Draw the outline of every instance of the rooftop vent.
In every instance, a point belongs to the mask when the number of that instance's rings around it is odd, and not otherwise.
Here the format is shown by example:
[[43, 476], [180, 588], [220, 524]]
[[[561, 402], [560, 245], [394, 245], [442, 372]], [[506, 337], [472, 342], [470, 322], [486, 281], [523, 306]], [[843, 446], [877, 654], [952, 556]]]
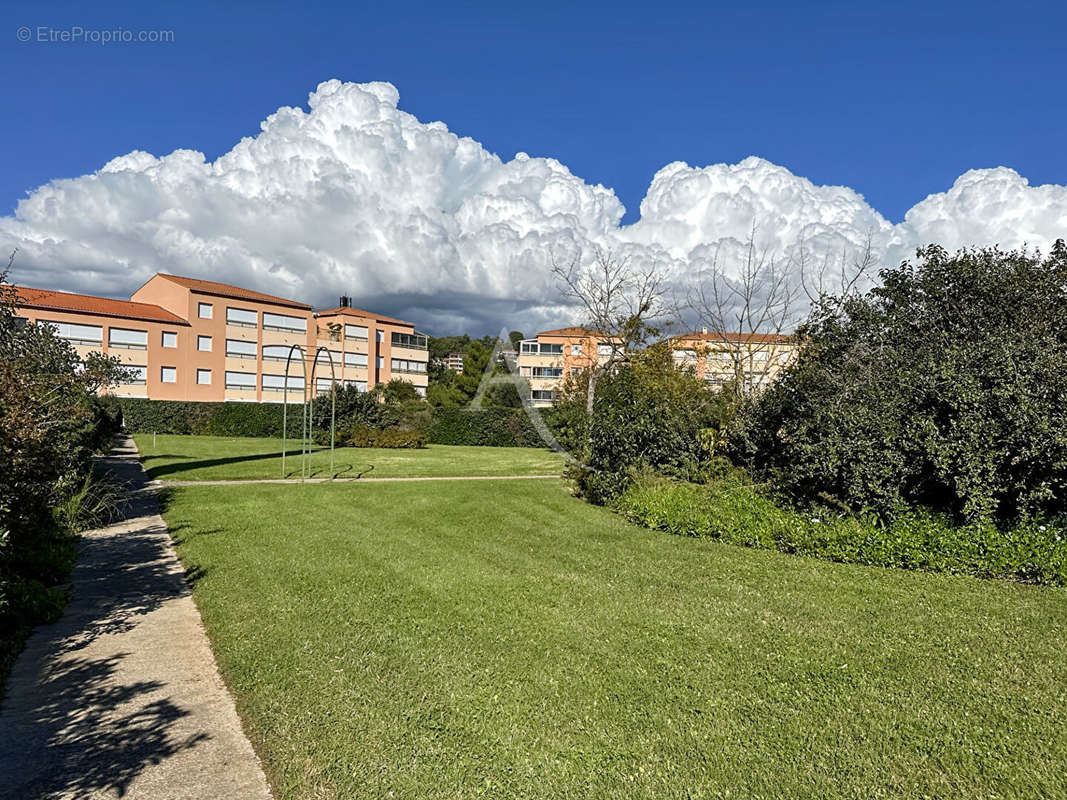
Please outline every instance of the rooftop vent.
[[351, 298], [346, 295], [342, 295], [339, 299], [339, 306], [343, 308], [351, 307]]

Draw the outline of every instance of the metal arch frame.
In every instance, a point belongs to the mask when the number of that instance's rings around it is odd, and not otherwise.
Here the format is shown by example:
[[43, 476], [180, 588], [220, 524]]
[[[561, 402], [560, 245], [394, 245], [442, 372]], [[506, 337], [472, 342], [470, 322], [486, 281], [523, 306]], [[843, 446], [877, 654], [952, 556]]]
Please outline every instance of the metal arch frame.
[[307, 395], [307, 377], [306, 354], [303, 348], [298, 344], [292, 344], [287, 356], [283, 385], [283, 425], [282, 448], [282, 479], [287, 477], [285, 468], [286, 460], [288, 392], [289, 386], [289, 374], [294, 351], [299, 351], [301, 355], [300, 360], [304, 382], [304, 396], [302, 406], [302, 415], [303, 419], [301, 453], [301, 477], [303, 481], [305, 469], [305, 447], [307, 443], [308, 428], [308, 420], [306, 399]]
[[312, 364], [309, 409], [308, 416], [310, 420], [314, 402], [317, 393], [316, 372], [319, 361], [319, 357], [324, 351], [327, 355], [331, 371], [331, 385], [330, 389], [331, 401], [330, 457], [330, 481], [334, 479], [335, 420], [336, 410], [336, 390], [337, 386], [336, 369], [330, 349], [320, 345], [317, 349]]

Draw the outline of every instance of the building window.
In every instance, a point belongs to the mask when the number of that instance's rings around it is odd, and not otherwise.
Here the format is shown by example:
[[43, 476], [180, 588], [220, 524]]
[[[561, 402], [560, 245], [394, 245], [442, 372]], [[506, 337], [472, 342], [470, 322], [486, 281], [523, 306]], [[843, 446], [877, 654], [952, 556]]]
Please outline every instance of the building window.
[[344, 366], [351, 368], [367, 368], [368, 364], [368, 358], [367, 354], [357, 353], [344, 353]]
[[198, 385], [211, 385], [211, 369], [197, 369], [196, 374], [196, 381]]
[[520, 352], [523, 354], [538, 354], [539, 350], [538, 342], [534, 341], [524, 341], [520, 343]]
[[344, 326], [345, 338], [351, 340], [367, 340], [368, 336], [368, 328], [365, 326], [347, 324]]
[[330, 378], [317, 377], [315, 382], [317, 394], [325, 394], [329, 392], [334, 381]]
[[198, 335], [197, 340], [197, 347], [198, 351], [208, 352], [212, 352], [212, 336]]
[[263, 327], [267, 330], [274, 330], [288, 332], [297, 332], [306, 333], [307, 327], [307, 322], [306, 318], [264, 312], [263, 317]]
[[379, 370], [384, 368], [384, 356], [377, 356], [376, 361], [376, 365]]
[[532, 390], [532, 399], [536, 401], [553, 401], [554, 397], [554, 392], [551, 390]]
[[255, 359], [257, 351], [256, 343], [252, 341], [226, 339], [226, 356], [232, 358]]
[[238, 308], [227, 307], [226, 314], [226, 324], [234, 326], [256, 328], [258, 323], [257, 312], [250, 310]]
[[[262, 360], [269, 361], [286, 362], [292, 349], [292, 345], [264, 345], [262, 349]], [[300, 349], [293, 352], [292, 363], [297, 363], [302, 358]], [[254, 355], [254, 344], [252, 351]], [[240, 357], [248, 357], [246, 356], [237, 356]]]
[[376, 331], [376, 340], [379, 344], [384, 342], [384, 332], [380, 329]]
[[162, 334], [162, 347], [167, 348], [177, 348], [177, 336], [176, 332], [170, 332], [164, 331]]
[[563, 344], [540, 344], [540, 355], [563, 355]]
[[123, 369], [127, 371], [128, 379], [123, 381], [123, 385], [145, 385], [147, 381], [147, 367], [139, 365], [123, 365]]
[[563, 372], [562, 368], [552, 367], [533, 367], [532, 370], [531, 377], [536, 378], [557, 378], [562, 377]]
[[582, 344], [572, 344], [571, 347], [571, 355], [582, 355]]
[[108, 342], [109, 348], [137, 349], [142, 350], [147, 350], [148, 331], [116, 328], [109, 328]]
[[613, 354], [614, 350], [613, 346], [609, 343], [599, 343], [597, 348], [597, 352], [598, 356], [610, 356]]
[[[262, 387], [264, 391], [279, 392], [284, 392], [286, 385], [286, 380], [284, 375], [274, 375], [264, 374], [262, 377]], [[292, 390], [302, 391], [304, 387], [304, 381], [302, 376], [290, 376], [288, 379], [288, 388]]]
[[198, 305], [198, 317], [204, 319], [213, 319], [213, 304], [201, 302]]
[[394, 358], [391, 361], [391, 370], [395, 372], [414, 373], [426, 373], [427, 363], [425, 362]]
[[341, 368], [342, 364], [342, 355], [339, 351], [328, 350], [317, 351], [315, 358], [319, 369]]
[[394, 346], [415, 349], [427, 349], [427, 337], [423, 335], [415, 333], [411, 334], [396, 332], [391, 333], [391, 344]]
[[360, 392], [367, 392], [367, 381], [359, 381], [345, 380], [344, 383], [345, 388], [354, 388]]
[[177, 383], [176, 369], [175, 367], [162, 366], [161, 369], [161, 383]]
[[52, 327], [57, 337], [64, 339], [74, 344], [90, 345], [102, 343], [102, 326], [84, 325], [80, 324], [42, 320], [41, 323]]
[[689, 349], [676, 349], [673, 353], [674, 360], [680, 362], [691, 362], [696, 360], [697, 356], [695, 350]]
[[256, 385], [256, 375], [253, 373], [249, 373], [230, 371], [225, 371], [225, 388], [228, 389], [250, 391], [255, 391]]

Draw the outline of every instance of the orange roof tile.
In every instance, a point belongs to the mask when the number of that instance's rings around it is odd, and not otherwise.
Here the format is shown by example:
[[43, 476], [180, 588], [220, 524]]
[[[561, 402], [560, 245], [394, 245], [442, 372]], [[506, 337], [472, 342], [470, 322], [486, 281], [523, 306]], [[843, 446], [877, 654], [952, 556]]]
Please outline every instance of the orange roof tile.
[[337, 308], [319, 310], [314, 312], [316, 317], [340, 315], [359, 317], [389, 323], [407, 326], [414, 327], [413, 323], [364, 310], [347, 306], [335, 307]]
[[45, 310], [61, 311], [184, 325], [189, 325], [187, 321], [156, 305], [144, 303], [51, 290], [14, 286], [17, 306]]
[[536, 336], [602, 336], [599, 332], [580, 326], [571, 326], [558, 329], [537, 332]]
[[162, 277], [195, 292], [236, 299], [275, 304], [295, 308], [309, 310], [313, 307], [307, 304], [223, 283], [163, 273], [157, 273], [157, 277]]

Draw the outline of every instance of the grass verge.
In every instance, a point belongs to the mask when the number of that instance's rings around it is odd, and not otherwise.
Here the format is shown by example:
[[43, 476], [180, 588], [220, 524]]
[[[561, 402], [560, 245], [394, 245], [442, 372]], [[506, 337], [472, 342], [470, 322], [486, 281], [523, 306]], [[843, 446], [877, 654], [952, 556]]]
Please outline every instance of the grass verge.
[[[337, 447], [334, 453], [334, 473], [339, 477], [355, 477], [361, 473], [368, 477], [405, 477], [539, 475], [561, 473], [563, 458], [547, 449], [431, 445], [424, 449], [388, 449]], [[166, 480], [222, 480], [283, 478], [280, 439], [138, 434], [135, 439], [150, 478]], [[330, 450], [316, 447], [311, 457], [311, 477], [330, 477]], [[284, 477], [300, 477], [301, 467], [299, 440], [290, 440]]]
[[194, 591], [223, 672], [280, 798], [585, 798], [716, 798], [1063, 797], [1067, 706], [1067, 594], [1065, 590], [839, 564], [652, 532], [569, 496], [560, 482], [468, 482], [176, 488], [165, 514], [185, 564], [200, 574]]

